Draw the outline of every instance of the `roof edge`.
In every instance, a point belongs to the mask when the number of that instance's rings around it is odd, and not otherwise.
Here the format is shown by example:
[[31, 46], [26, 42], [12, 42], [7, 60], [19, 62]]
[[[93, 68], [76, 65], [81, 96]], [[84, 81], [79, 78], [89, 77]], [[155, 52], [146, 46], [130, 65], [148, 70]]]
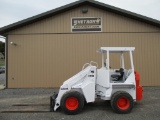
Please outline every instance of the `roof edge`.
[[111, 12], [127, 17], [149, 24], [159, 27], [160, 27], [160, 21], [147, 17], [142, 15], [125, 10], [109, 5], [107, 5], [107, 4], [92, 0], [81, 0], [74, 2], [57, 8], [43, 13], [39, 14], [23, 20], [17, 22], [3, 27], [1, 28], [0, 29], [0, 35], [3, 35], [8, 32], [18, 28], [35, 22], [46, 18], [66, 11], [80, 6], [80, 5], [84, 5], [87, 4], [95, 7], [101, 9]]
[[95, 1], [88, 0], [91, 2], [89, 3], [95, 3], [96, 2], [96, 5], [100, 5], [96, 7], [98, 8], [102, 8], [101, 9], [109, 11], [123, 16], [138, 20], [139, 21], [143, 22], [156, 26], [160, 27], [160, 21], [146, 16], [135, 13], [130, 11], [126, 10], [116, 7], [114, 7], [114, 6], [103, 3]]
[[74, 2], [60, 7], [50, 10], [46, 12], [41, 13], [37, 15], [32, 16], [32, 17], [27, 18], [23, 20], [21, 20], [17, 22], [10, 24], [1, 28], [0, 29], [0, 35], [3, 35], [5, 33], [15, 29], [26, 25], [27, 24], [29, 24], [37, 21], [40, 20], [44, 19], [51, 16], [51, 15], [55, 15], [63, 12], [67, 10], [68, 10], [78, 7], [81, 3], [81, 5], [86, 4], [83, 2], [88, 2], [88, 0], [82, 0], [80, 1], [81, 0]]

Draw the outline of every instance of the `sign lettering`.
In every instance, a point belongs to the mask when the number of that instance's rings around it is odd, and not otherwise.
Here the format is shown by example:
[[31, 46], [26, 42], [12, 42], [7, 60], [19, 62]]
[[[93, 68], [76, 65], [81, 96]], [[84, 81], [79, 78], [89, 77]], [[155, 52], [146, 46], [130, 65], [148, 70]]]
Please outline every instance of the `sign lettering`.
[[100, 17], [96, 18], [72, 18], [71, 22], [71, 26], [72, 32], [101, 32], [102, 30], [102, 18]]

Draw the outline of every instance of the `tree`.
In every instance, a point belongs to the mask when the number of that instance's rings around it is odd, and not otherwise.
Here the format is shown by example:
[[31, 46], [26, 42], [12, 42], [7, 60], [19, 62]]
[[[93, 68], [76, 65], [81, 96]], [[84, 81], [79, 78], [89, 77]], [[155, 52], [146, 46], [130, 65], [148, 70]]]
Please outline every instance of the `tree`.
[[0, 53], [2, 53], [5, 59], [5, 43], [0, 41]]

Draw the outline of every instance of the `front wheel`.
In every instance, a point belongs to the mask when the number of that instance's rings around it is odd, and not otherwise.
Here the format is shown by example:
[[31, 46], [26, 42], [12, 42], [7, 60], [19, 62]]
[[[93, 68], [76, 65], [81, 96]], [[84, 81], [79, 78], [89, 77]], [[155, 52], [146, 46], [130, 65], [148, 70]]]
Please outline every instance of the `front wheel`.
[[76, 91], [70, 91], [66, 92], [62, 97], [61, 102], [61, 107], [63, 111], [67, 114], [68, 114], [72, 115], [77, 114], [82, 111], [82, 110], [84, 106], [84, 98], [82, 94], [80, 92]]
[[115, 111], [117, 113], [121, 114], [125, 114], [130, 112], [132, 109], [134, 104], [132, 96], [128, 93], [126, 92], [121, 91], [117, 92], [112, 95], [111, 102], [111, 106], [114, 112]]

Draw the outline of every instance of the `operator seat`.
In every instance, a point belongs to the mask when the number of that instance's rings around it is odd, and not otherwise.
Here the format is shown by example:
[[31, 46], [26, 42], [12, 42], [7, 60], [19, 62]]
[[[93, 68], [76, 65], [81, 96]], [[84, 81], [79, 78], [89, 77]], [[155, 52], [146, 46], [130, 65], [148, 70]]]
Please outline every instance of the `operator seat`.
[[124, 73], [124, 69], [123, 68], [119, 68], [121, 69], [114, 71], [121, 74], [120, 75], [116, 74], [112, 74], [111, 76], [113, 79], [113, 81], [122, 81], [123, 79]]

